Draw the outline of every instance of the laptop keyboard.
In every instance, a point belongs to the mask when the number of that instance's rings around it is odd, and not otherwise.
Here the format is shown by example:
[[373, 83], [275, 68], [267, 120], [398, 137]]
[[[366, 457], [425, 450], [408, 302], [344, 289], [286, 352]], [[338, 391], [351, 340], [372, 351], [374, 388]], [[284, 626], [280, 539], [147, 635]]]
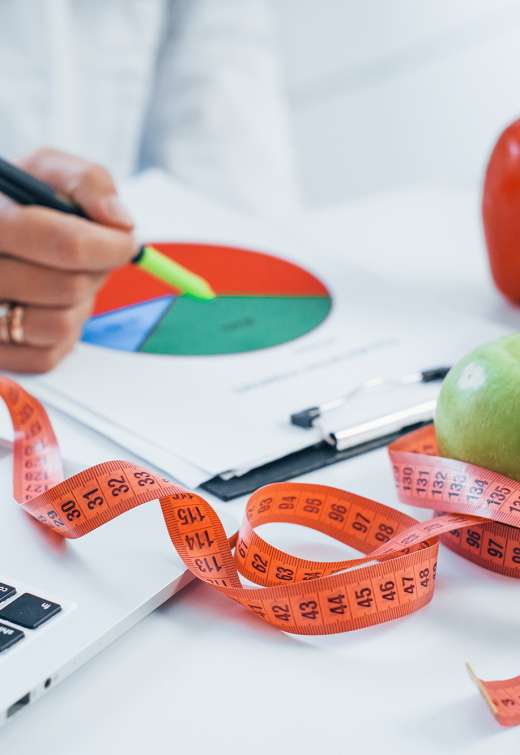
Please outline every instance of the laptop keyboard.
[[0, 583], [0, 602], [4, 601], [16, 594], [16, 589], [13, 587], [4, 583]]
[[8, 649], [25, 637], [25, 633], [22, 631], [14, 628], [0, 622], [0, 653]]
[[[20, 627], [31, 630], [36, 629], [56, 615], [62, 610], [60, 605], [36, 595], [26, 592], [16, 597], [17, 591], [15, 587], [4, 583], [0, 583], [0, 653], [2, 653], [15, 645], [26, 636]], [[6, 600], [11, 600], [6, 605]]]

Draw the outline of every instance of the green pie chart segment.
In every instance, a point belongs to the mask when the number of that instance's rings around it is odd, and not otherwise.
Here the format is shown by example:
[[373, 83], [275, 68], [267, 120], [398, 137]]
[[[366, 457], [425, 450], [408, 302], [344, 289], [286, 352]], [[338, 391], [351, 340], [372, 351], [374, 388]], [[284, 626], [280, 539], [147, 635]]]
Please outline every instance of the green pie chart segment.
[[139, 351], [156, 354], [187, 355], [212, 355], [250, 351], [279, 345], [303, 335], [319, 325], [327, 316], [331, 307], [331, 298], [322, 296], [220, 296], [213, 300], [206, 301], [183, 295], [175, 299], [155, 328], [141, 344]]

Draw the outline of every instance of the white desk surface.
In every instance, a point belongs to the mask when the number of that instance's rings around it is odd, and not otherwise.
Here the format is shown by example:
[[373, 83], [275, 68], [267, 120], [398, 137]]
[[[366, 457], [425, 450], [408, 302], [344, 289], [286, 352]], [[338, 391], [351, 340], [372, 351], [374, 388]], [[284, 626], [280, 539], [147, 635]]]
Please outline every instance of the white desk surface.
[[[517, 633], [520, 611], [517, 582], [489, 573], [444, 550], [440, 558], [438, 589], [431, 605], [408, 619], [354, 633], [318, 638], [289, 636], [267, 626], [203, 584], [192, 584], [42, 699], [12, 719], [0, 734], [0, 752], [4, 755], [33, 755], [35, 751], [64, 755], [159, 752], [235, 752], [239, 746], [248, 753], [389, 752], [405, 755], [519, 753], [520, 729], [503, 729], [496, 724], [467, 676], [463, 662], [470, 659], [483, 678], [501, 678], [520, 673]], [[425, 307], [434, 308], [445, 303], [515, 326], [520, 317], [493, 292], [485, 264], [473, 196], [421, 189], [365, 201], [356, 206], [333, 208], [310, 217], [309, 224], [328, 245], [392, 279], [423, 287]], [[397, 505], [385, 449], [308, 476], [309, 480], [335, 485]], [[59, 430], [71, 456], [76, 448], [87, 456], [92, 450], [93, 438], [70, 423], [61, 424]], [[97, 444], [95, 453], [115, 454], [109, 442]], [[238, 513], [243, 501], [227, 505]]]

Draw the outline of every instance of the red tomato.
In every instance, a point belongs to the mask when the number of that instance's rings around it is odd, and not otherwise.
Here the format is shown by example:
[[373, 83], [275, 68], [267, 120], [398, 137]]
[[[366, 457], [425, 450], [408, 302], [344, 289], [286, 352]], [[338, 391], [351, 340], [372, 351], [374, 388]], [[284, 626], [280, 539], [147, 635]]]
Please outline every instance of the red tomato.
[[509, 299], [520, 304], [520, 120], [516, 120], [504, 131], [498, 140], [491, 155], [487, 169], [484, 183], [482, 207], [484, 229], [492, 273], [497, 288]]

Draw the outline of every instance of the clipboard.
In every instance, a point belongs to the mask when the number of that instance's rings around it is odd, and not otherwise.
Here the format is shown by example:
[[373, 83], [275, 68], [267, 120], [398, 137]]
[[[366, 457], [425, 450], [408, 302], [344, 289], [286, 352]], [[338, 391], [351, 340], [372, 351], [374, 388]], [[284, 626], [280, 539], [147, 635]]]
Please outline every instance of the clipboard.
[[283, 482], [385, 446], [405, 434], [428, 424], [432, 424], [436, 401], [427, 401], [397, 412], [391, 413], [375, 419], [330, 433], [322, 440], [303, 449], [248, 471], [241, 475], [230, 477], [216, 476], [201, 485], [203, 489], [224, 501], [229, 501], [252, 492], [262, 486], [276, 482]]
[[[247, 494], [267, 484], [286, 481], [331, 465], [369, 452], [387, 445], [403, 435], [433, 422], [436, 400], [430, 400], [331, 432], [322, 432], [322, 440], [280, 458], [261, 465], [242, 474], [231, 475], [217, 475], [200, 485], [203, 489], [224, 501], [229, 501]], [[442, 381], [450, 370], [446, 365], [422, 370], [393, 378], [377, 377], [360, 384], [346, 394], [291, 414], [289, 419], [292, 425], [305, 429], [321, 426], [321, 420], [326, 413], [338, 409], [360, 394], [384, 388]]]

